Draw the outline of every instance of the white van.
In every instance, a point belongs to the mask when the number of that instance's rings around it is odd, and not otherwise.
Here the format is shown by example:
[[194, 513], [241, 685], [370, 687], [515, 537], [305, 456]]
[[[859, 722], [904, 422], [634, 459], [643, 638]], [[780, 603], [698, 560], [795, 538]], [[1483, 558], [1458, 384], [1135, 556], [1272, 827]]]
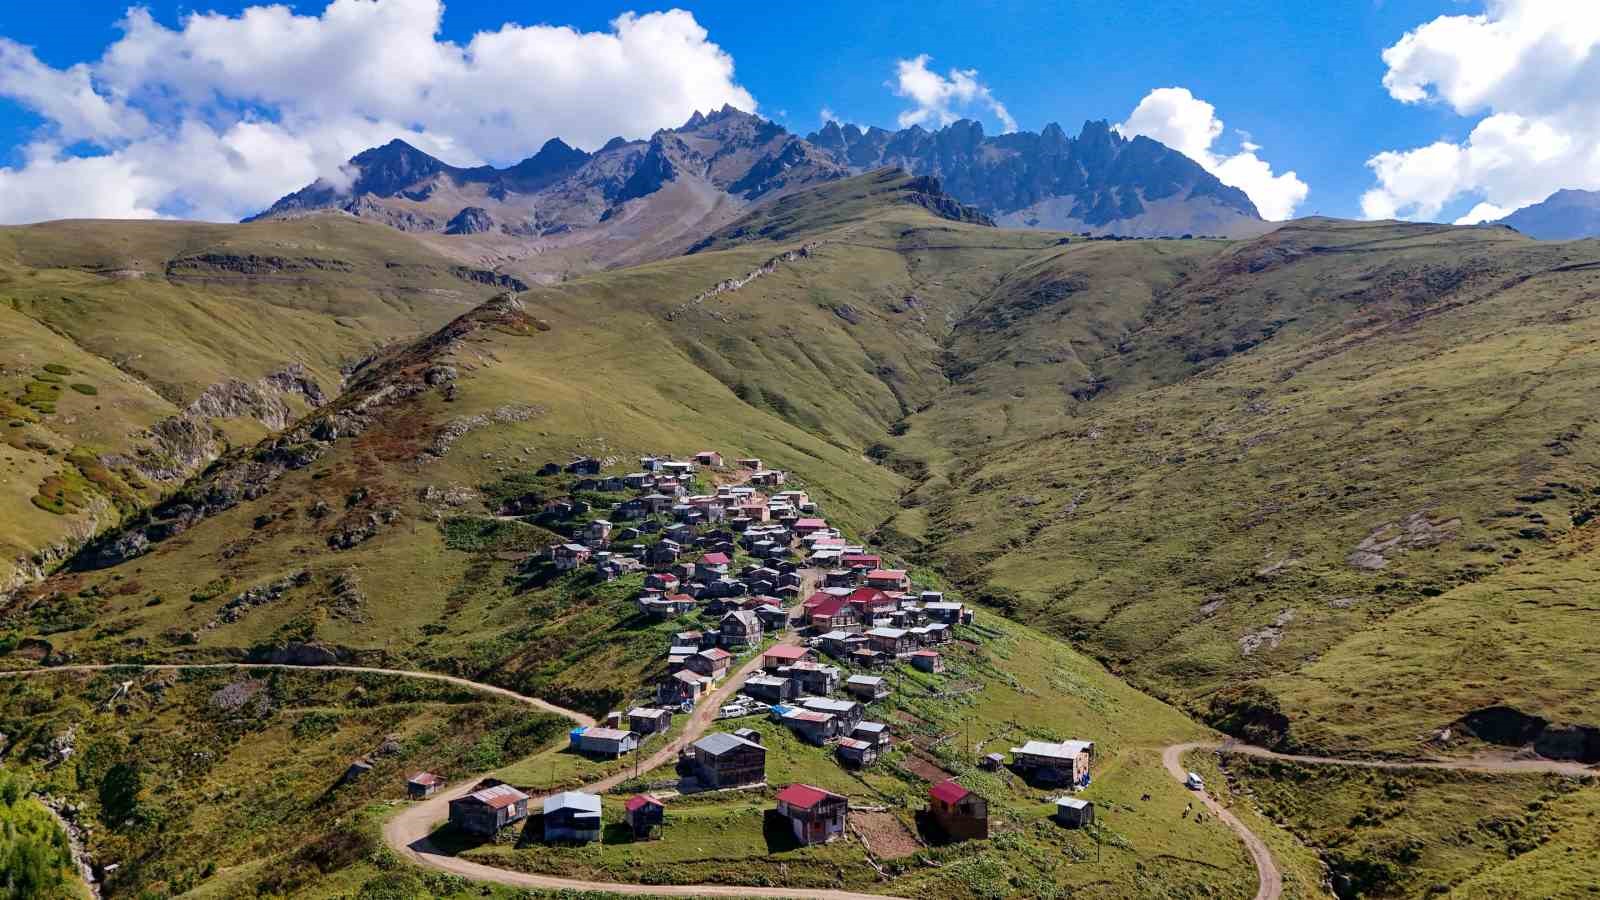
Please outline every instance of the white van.
[[1191, 771], [1187, 773], [1185, 785], [1188, 789], [1196, 791], [1204, 791], [1204, 782], [1202, 777], [1196, 772]]

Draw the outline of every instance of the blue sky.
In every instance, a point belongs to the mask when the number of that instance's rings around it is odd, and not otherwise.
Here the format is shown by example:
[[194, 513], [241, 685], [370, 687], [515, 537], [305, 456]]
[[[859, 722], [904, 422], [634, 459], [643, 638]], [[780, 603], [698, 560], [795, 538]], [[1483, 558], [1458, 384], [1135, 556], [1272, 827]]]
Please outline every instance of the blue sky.
[[[1541, 116], [1583, 138], [1546, 97], [1518, 110], [1516, 96], [1467, 96], [1475, 88], [1450, 82], [1449, 53], [1471, 68], [1473, 47], [1451, 45], [1453, 31], [1437, 27], [1437, 44], [1400, 68], [1428, 97], [1404, 103], [1385, 84], [1384, 50], [1420, 28], [1419, 42], [1435, 41], [1428, 25], [1441, 17], [1480, 17], [1481, 27], [1573, 32], [1574, 22], [1525, 22], [1518, 9], [1542, 0], [1351, 0], [1317, 3], [1239, 2], [964, 2], [868, 3], [821, 0], [775, 12], [769, 4], [501, 3], [448, 0], [437, 37], [462, 45], [505, 24], [570, 26], [580, 32], [609, 32], [618, 14], [688, 9], [710, 45], [732, 59], [731, 82], [758, 102], [761, 112], [802, 133], [816, 128], [824, 106], [844, 121], [891, 127], [914, 102], [894, 91], [898, 63], [926, 54], [928, 69], [944, 78], [950, 69], [976, 70], [975, 78], [1025, 131], [1058, 121], [1071, 132], [1090, 117], [1124, 122], [1153, 89], [1179, 86], [1210, 107], [1226, 127], [1208, 148], [1220, 165], [1248, 140], [1276, 175], [1292, 170], [1309, 191], [1294, 213], [1361, 217], [1364, 211], [1449, 220], [1488, 199], [1492, 208], [1543, 190], [1545, 184], [1498, 185], [1492, 172], [1471, 177], [1474, 129], [1487, 117], [1510, 113], [1536, 125]], [[6, 4], [0, 8], [0, 37], [32, 50], [37, 64], [56, 73], [98, 61], [115, 40], [129, 0], [58, 0], [49, 4]], [[0, 164], [17, 173], [47, 154], [57, 163], [76, 156], [114, 154], [141, 138], [90, 128], [62, 129], [27, 89], [6, 87], [6, 67], [0, 54]], [[556, 122], [581, 131], [580, 111], [556, 110], [524, 127], [526, 147], [512, 133], [491, 144], [434, 122], [407, 122], [407, 113], [372, 113], [370, 104], [353, 113], [371, 122], [399, 121], [437, 139], [432, 149], [499, 162], [536, 148]], [[273, 121], [329, 121], [328, 102], [250, 98], [231, 103], [233, 114]], [[192, 3], [146, 0], [156, 38], [181, 34], [187, 13], [198, 10], [234, 17], [253, 4], [226, 0]], [[221, 136], [231, 124], [201, 98], [184, 111], [161, 109], [149, 117], [170, 135], [184, 116], [207, 122]], [[144, 204], [164, 214], [230, 210], [226, 201], [156, 199]], [[146, 72], [115, 76], [155, 97], [187, 91]], [[665, 104], [618, 120], [617, 127], [648, 133], [672, 107]], [[1378, 182], [1367, 161], [1386, 152], [1395, 154], [1383, 197], [1363, 198]], [[1579, 46], [1571, 78], [1594, 72], [1592, 46]], [[990, 105], [954, 106], [1000, 131]], [[301, 0], [291, 6], [301, 17], [323, 16], [326, 0]], [[131, 100], [104, 113], [115, 118], [165, 102]], [[689, 95], [728, 92], [727, 78], [717, 87], [679, 86]], [[381, 0], [423, 9], [437, 0]], [[85, 83], [104, 91], [105, 74], [95, 70]], [[293, 80], [293, 74], [263, 69], [259, 77]], [[1440, 144], [1457, 150], [1423, 155], [1415, 151]], [[229, 90], [201, 83], [200, 93]]]

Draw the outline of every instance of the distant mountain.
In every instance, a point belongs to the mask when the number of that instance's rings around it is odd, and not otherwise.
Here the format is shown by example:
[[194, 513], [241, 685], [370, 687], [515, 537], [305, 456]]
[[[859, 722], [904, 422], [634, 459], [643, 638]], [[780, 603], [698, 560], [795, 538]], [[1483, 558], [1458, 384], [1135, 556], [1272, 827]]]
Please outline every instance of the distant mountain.
[[1087, 121], [1077, 138], [1068, 137], [1059, 125], [1049, 124], [1040, 133], [1018, 132], [989, 137], [976, 121], [961, 120], [932, 133], [916, 125], [898, 132], [831, 123], [806, 139], [857, 172], [889, 164], [939, 179], [949, 194], [995, 218], [1000, 225], [1138, 236], [1175, 236], [1185, 233], [1213, 235], [1254, 235], [1267, 230], [1256, 208], [1243, 191], [1223, 184], [1192, 159], [1147, 137], [1124, 138], [1105, 121]]
[[474, 264], [486, 262], [517, 275], [550, 281], [571, 273], [644, 261], [683, 252], [758, 204], [804, 187], [886, 166], [933, 178], [934, 193], [975, 208], [956, 217], [1022, 227], [1136, 236], [1250, 235], [1267, 229], [1244, 192], [1224, 185], [1191, 159], [1149, 138], [1125, 139], [1103, 121], [1087, 123], [1075, 139], [1054, 124], [1039, 132], [986, 136], [979, 124], [965, 119], [933, 132], [915, 127], [896, 132], [831, 123], [804, 140], [771, 121], [726, 106], [640, 141], [614, 138], [592, 154], [552, 138], [533, 156], [507, 168], [453, 166], [399, 140], [359, 153], [345, 167], [348, 183], [322, 179], [281, 199], [249, 221], [337, 210], [424, 236], [436, 249]]
[[1525, 235], [1542, 240], [1569, 240], [1600, 236], [1600, 191], [1567, 189], [1558, 191], [1543, 201], [1520, 209], [1501, 219], [1497, 223], [1512, 226]]

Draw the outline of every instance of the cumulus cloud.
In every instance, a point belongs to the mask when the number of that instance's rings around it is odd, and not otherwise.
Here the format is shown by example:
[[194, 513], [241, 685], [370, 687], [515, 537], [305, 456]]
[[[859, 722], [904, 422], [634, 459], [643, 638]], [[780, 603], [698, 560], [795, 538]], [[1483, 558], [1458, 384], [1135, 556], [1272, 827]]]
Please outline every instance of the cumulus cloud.
[[1600, 4], [1543, 0], [1490, 0], [1483, 14], [1440, 16], [1407, 33], [1381, 54], [1387, 70], [1382, 83], [1392, 97], [1405, 104], [1440, 104], [1465, 117], [1480, 117], [1463, 141], [1441, 140], [1421, 147], [1382, 151], [1367, 161], [1378, 183], [1362, 197], [1362, 210], [1370, 218], [1408, 217], [1433, 219], [1448, 205], [1468, 198], [1478, 201], [1471, 212], [1456, 221], [1481, 221], [1492, 212], [1509, 211], [1541, 200], [1562, 187], [1600, 189]]
[[977, 69], [951, 69], [943, 76], [929, 69], [930, 55], [922, 54], [910, 59], [898, 60], [896, 67], [896, 80], [889, 85], [895, 95], [911, 101], [914, 105], [898, 114], [898, 124], [903, 128], [913, 125], [947, 125], [963, 117], [967, 111], [976, 108], [987, 109], [1001, 125], [1003, 133], [1017, 131], [1017, 123], [1002, 102], [994, 97], [989, 87], [979, 81]]
[[131, 9], [119, 25], [123, 34], [96, 59], [56, 70], [27, 48], [0, 37], [0, 94], [36, 112], [47, 123], [13, 168], [0, 168], [0, 222], [68, 216], [185, 216], [227, 220], [253, 212], [318, 177], [348, 181], [345, 161], [360, 150], [400, 137], [455, 164], [514, 163], [554, 135], [592, 149], [616, 134], [638, 138], [725, 103], [753, 112], [757, 102], [734, 78], [734, 63], [689, 12], [624, 13], [602, 31], [586, 32], [563, 26], [506, 24], [459, 44], [437, 38], [444, 10], [442, 0], [331, 0], [319, 14], [298, 14], [286, 5], [252, 6], [235, 15], [197, 12], [170, 29], [142, 8]]
[[1181, 87], [1152, 89], [1141, 101], [1125, 121], [1115, 128], [1126, 136], [1142, 135], [1159, 141], [1193, 159], [1224, 183], [1243, 190], [1267, 220], [1289, 219], [1308, 194], [1309, 188], [1292, 170], [1275, 175], [1270, 164], [1259, 156], [1262, 147], [1246, 139], [1242, 142], [1239, 153], [1224, 156], [1214, 152], [1213, 145], [1224, 132], [1224, 123], [1216, 116], [1214, 106]]

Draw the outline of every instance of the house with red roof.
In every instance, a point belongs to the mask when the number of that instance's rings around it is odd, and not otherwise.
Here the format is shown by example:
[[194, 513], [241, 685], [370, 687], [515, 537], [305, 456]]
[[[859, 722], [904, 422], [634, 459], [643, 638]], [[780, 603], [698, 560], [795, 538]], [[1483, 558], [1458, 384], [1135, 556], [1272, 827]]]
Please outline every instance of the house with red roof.
[[986, 800], [951, 778], [929, 788], [929, 815], [946, 835], [953, 840], [986, 839], [988, 835], [988, 813]]
[[697, 465], [711, 467], [723, 467], [723, 456], [718, 452], [713, 450], [703, 450], [694, 454], [692, 459]]
[[801, 844], [817, 844], [830, 842], [844, 833], [849, 804], [847, 797], [813, 786], [798, 783], [789, 785], [779, 792], [776, 799], [776, 812], [790, 822], [795, 837]]
[[828, 526], [824, 519], [816, 517], [804, 517], [796, 520], [793, 526], [793, 531], [798, 537], [803, 538], [815, 532], [826, 530]]
[[867, 585], [881, 590], [910, 591], [910, 583], [907, 571], [896, 569], [875, 569], [868, 572], [866, 576]]
[[727, 674], [733, 655], [727, 651], [720, 648], [710, 648], [699, 652], [686, 658], [684, 664], [689, 671], [713, 679], [719, 679]]
[[661, 800], [649, 794], [637, 794], [626, 801], [624, 809], [624, 822], [631, 827], [636, 840], [650, 839], [654, 831], [656, 837], [660, 838], [660, 829], [664, 821], [664, 805]]
[[695, 565], [695, 572], [697, 578], [715, 579], [728, 574], [731, 561], [725, 553], [713, 552], [704, 555]]
[[809, 625], [821, 631], [831, 631], [861, 625], [861, 612], [844, 597], [819, 592], [807, 601], [804, 612]]
[[789, 645], [778, 645], [770, 648], [763, 653], [763, 669], [774, 670], [804, 660], [812, 660], [816, 657], [814, 651], [805, 647]]
[[854, 590], [847, 597], [848, 602], [857, 609], [863, 623], [871, 622], [879, 617], [891, 616], [898, 607], [897, 601], [882, 590], [872, 587], [862, 587]]

